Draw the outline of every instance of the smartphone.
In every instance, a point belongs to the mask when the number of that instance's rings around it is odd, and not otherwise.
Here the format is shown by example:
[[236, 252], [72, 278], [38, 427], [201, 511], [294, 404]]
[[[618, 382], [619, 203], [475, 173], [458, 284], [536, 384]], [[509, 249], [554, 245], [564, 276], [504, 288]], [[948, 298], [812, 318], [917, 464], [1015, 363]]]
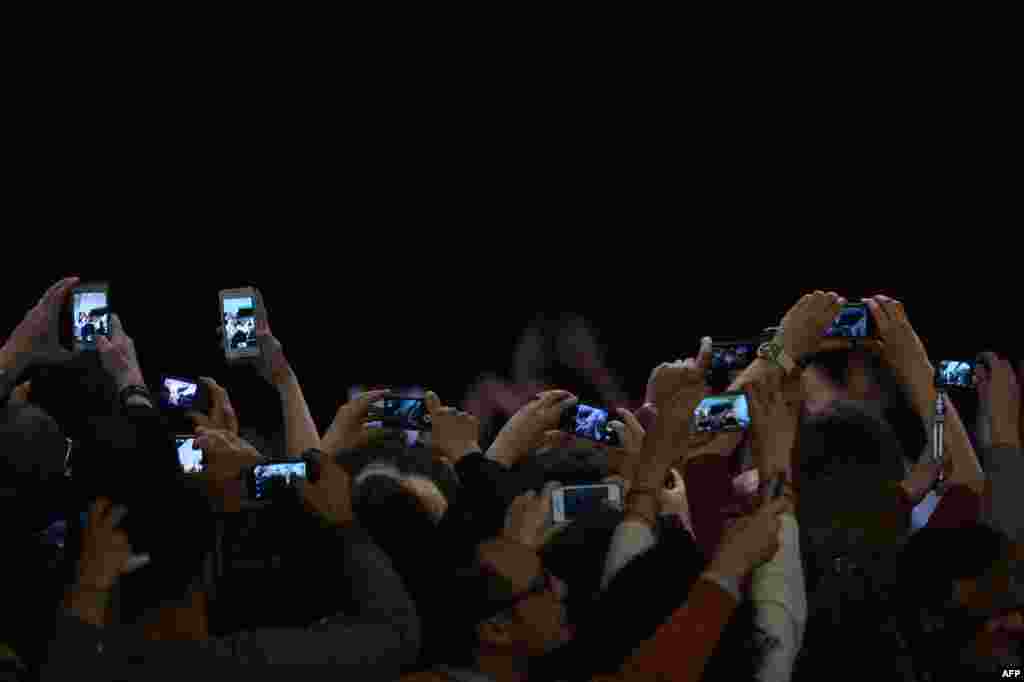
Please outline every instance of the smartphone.
[[254, 500], [268, 500], [286, 491], [293, 490], [298, 479], [308, 479], [307, 462], [293, 460], [257, 465], [251, 470], [249, 482], [249, 489]]
[[973, 360], [945, 360], [939, 362], [936, 368], [936, 386], [940, 388], [971, 389], [975, 387], [976, 378], [975, 371], [977, 363]]
[[775, 475], [773, 478], [766, 482], [766, 490], [767, 500], [770, 501], [778, 499], [783, 494], [785, 481], [784, 477], [781, 473]]
[[825, 337], [854, 338], [875, 338], [874, 320], [869, 308], [865, 303], [844, 304], [834, 321], [825, 333]]
[[204, 471], [203, 454], [202, 450], [196, 449], [194, 444], [195, 440], [195, 436], [185, 434], [176, 436], [175, 439], [179, 462], [183, 472], [187, 474], [198, 473]]
[[219, 292], [224, 349], [226, 358], [230, 360], [259, 356], [260, 352], [255, 335], [256, 318], [255, 313], [258, 302], [255, 288], [243, 288], [223, 290]]
[[552, 518], [555, 523], [573, 522], [579, 515], [595, 510], [601, 509], [604, 505], [609, 504], [617, 508], [622, 509], [622, 488], [616, 484], [598, 484], [593, 485], [567, 486], [553, 490], [552, 496]]
[[579, 403], [564, 410], [562, 414], [559, 429], [577, 436], [615, 447], [622, 446], [617, 432], [608, 426], [609, 422], [613, 420], [610, 416], [609, 410]]
[[757, 351], [761, 341], [753, 339], [713, 342], [712, 349], [711, 372], [727, 372], [743, 370], [754, 362], [757, 356]]
[[399, 397], [392, 397], [379, 400], [369, 406], [367, 422], [376, 422], [385, 427], [415, 431], [431, 431], [431, 418], [426, 406], [425, 400], [421, 398]]
[[751, 419], [747, 397], [744, 392], [732, 392], [707, 397], [701, 401], [694, 413], [691, 426], [691, 430], [696, 433], [702, 433], [732, 431], [745, 431], [750, 427]]
[[102, 336], [110, 337], [110, 289], [107, 283], [80, 284], [72, 290], [70, 311], [71, 333], [72, 343], [75, 350], [97, 350], [97, 337]]
[[165, 409], [175, 411], [195, 410], [202, 413], [209, 412], [209, 395], [205, 385], [195, 379], [176, 376], [164, 376], [161, 381], [160, 388], [160, 404]]

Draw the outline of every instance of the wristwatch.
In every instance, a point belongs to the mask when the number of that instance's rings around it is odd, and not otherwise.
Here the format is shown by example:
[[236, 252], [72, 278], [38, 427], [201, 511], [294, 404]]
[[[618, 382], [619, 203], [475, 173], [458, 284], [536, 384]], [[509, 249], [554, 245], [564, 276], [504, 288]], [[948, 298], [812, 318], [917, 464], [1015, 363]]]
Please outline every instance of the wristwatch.
[[757, 354], [759, 358], [766, 359], [780, 367], [788, 374], [794, 372], [797, 368], [797, 364], [788, 355], [785, 351], [781, 343], [776, 338], [761, 345], [758, 350]]

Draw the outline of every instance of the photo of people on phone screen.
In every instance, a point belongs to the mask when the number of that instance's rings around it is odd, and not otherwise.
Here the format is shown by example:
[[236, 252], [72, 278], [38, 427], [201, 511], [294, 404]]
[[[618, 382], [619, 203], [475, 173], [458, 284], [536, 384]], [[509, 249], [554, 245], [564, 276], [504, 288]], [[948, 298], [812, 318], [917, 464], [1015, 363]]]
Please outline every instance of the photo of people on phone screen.
[[865, 305], [844, 306], [830, 328], [826, 331], [826, 336], [832, 337], [855, 338], [864, 338], [869, 336], [869, 318], [870, 312]]
[[392, 398], [378, 401], [373, 404], [369, 413], [371, 419], [377, 418], [385, 422], [406, 424], [411, 427], [429, 430], [431, 420], [426, 407], [426, 403], [422, 399], [402, 398]]
[[198, 389], [197, 384], [180, 380], [179, 379], [167, 378], [164, 383], [164, 392], [166, 403], [171, 407], [187, 409], [191, 406], [196, 397]]
[[255, 329], [256, 322], [253, 297], [224, 298], [224, 331], [228, 344], [229, 350], [236, 350], [250, 348], [256, 344]]
[[[395, 393], [408, 398], [416, 398], [423, 399], [426, 390], [418, 386], [410, 386], [408, 387], [392, 387], [391, 390]], [[349, 387], [348, 394], [349, 400], [353, 400], [363, 393], [372, 390], [376, 390], [381, 387], [358, 385]], [[412, 430], [403, 430], [407, 446], [412, 446], [420, 442], [420, 431]], [[384, 426], [383, 422], [379, 421], [369, 422], [366, 425], [374, 428], [380, 428]]]
[[724, 430], [731, 430], [746, 429], [750, 424], [750, 419], [747, 401], [745, 395], [737, 396], [711, 396], [703, 400], [696, 409], [695, 416], [695, 429], [699, 432], [714, 432]]
[[96, 335], [109, 335], [109, 312], [107, 308], [107, 294], [103, 292], [80, 292], [73, 295], [72, 309], [73, 319], [73, 332], [75, 341], [86, 344], [96, 344]]
[[715, 348], [712, 351], [712, 361], [711, 368], [714, 370], [725, 370], [742, 369], [752, 364], [753, 358], [757, 348], [752, 344], [737, 344], [737, 345]]
[[190, 437], [188, 438], [177, 438], [176, 443], [180, 465], [185, 473], [197, 473], [203, 471], [203, 452], [194, 448], [194, 438]]
[[575, 435], [600, 442], [610, 441], [614, 433], [608, 427], [608, 413], [604, 410], [582, 404], [578, 404], [575, 421]]
[[964, 388], [974, 388], [974, 382], [973, 369], [971, 363], [963, 361], [944, 361], [940, 363], [939, 374], [942, 385]]
[[255, 497], [258, 499], [274, 495], [282, 491], [293, 487], [298, 479], [306, 479], [306, 464], [302, 462], [287, 462], [256, 466], [254, 470], [255, 488]]

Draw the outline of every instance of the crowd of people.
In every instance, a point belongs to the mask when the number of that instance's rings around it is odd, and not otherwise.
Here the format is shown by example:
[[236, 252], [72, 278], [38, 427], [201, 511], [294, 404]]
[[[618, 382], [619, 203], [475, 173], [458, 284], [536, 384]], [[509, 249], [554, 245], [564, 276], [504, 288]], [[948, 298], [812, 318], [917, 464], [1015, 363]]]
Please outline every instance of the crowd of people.
[[[294, 674], [334, 679], [432, 681], [818, 680], [830, 674], [913, 681], [982, 679], [1021, 668], [1024, 633], [1024, 556], [1022, 367], [995, 353], [980, 353], [975, 379], [978, 413], [973, 431], [961, 417], [958, 396], [937, 388], [935, 368], [902, 303], [881, 295], [864, 300], [877, 338], [854, 345], [826, 334], [847, 300], [819, 290], [799, 297], [751, 365], [730, 375], [728, 386], [711, 387], [712, 339], [705, 337], [693, 357], [654, 366], [643, 402], [634, 408], [596, 357], [591, 339], [577, 328], [564, 351], [594, 380], [615, 417], [616, 447], [573, 435], [563, 415], [579, 403], [578, 393], [549, 385], [536, 370], [517, 371], [515, 389], [493, 377], [475, 388], [461, 409], [426, 391], [430, 435], [410, 442], [402, 432], [372, 424], [372, 404], [396, 397], [386, 389], [366, 391], [342, 403], [328, 429], [317, 429], [298, 379], [258, 297], [251, 337], [261, 353], [245, 360], [279, 395], [284, 433], [263, 434], [236, 412], [226, 389], [207, 377], [210, 411], [191, 413], [203, 466], [183, 472], [174, 435], [146, 383], [124, 320], [111, 312], [109, 337], [97, 336], [97, 351], [74, 353], [60, 345], [59, 322], [77, 278], [65, 278], [48, 290], [0, 348], [0, 501], [9, 530], [3, 570], [12, 589], [0, 620], [0, 680], [138, 679], [295, 663], [308, 665]], [[560, 487], [598, 483], [622, 486], [623, 505], [590, 507], [566, 523], [552, 523], [551, 498]], [[719, 392], [743, 392], [749, 404], [748, 428], [703, 434], [693, 428], [698, 404]], [[306, 464], [308, 475], [268, 505], [252, 507], [247, 482], [255, 466], [282, 461]], [[247, 579], [239, 566], [256, 554], [269, 558]], [[74, 474], [67, 476], [65, 438], [75, 442]], [[505, 410], [511, 416], [491, 432], [480, 424]]]

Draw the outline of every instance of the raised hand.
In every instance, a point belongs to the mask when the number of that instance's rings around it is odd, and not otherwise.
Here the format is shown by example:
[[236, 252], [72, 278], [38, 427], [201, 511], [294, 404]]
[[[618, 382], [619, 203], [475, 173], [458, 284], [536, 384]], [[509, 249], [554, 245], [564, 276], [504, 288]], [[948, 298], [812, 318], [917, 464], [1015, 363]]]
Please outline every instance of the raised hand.
[[14, 366], [23, 369], [36, 364], [56, 364], [71, 359], [72, 353], [60, 345], [60, 317], [62, 308], [69, 292], [81, 281], [76, 277], [69, 277], [61, 280], [50, 287], [33, 308], [29, 310], [0, 350], [0, 367]]
[[76, 586], [82, 589], [103, 592], [109, 591], [121, 576], [142, 567], [150, 561], [149, 555], [134, 555], [125, 532], [118, 528], [127, 513], [123, 506], [114, 506], [109, 499], [99, 498], [91, 505], [88, 516], [88, 523], [82, 538], [82, 552], [78, 563]]
[[846, 303], [845, 299], [832, 292], [815, 291], [802, 297], [785, 315], [777, 336], [786, 353], [793, 361], [798, 362], [804, 357], [819, 351], [824, 341], [824, 334], [839, 313], [841, 306]]
[[712, 358], [712, 338], [704, 337], [701, 341], [700, 349], [696, 358], [690, 358], [669, 363], [663, 363], [652, 370], [648, 383], [645, 402], [660, 408], [675, 396], [681, 386], [681, 382], [685, 381], [682, 372], [687, 369], [699, 369], [706, 373], [711, 368]]
[[479, 421], [475, 416], [452, 407], [443, 407], [439, 398], [434, 392], [428, 391], [425, 395], [426, 406], [431, 417], [431, 442], [442, 454], [445, 459], [453, 466], [464, 456], [472, 452], [480, 452], [479, 438], [480, 428]]
[[328, 455], [333, 456], [344, 450], [353, 450], [367, 445], [370, 441], [373, 431], [365, 426], [371, 404], [389, 396], [391, 391], [385, 390], [376, 390], [363, 393], [339, 408], [333, 421], [328, 430], [321, 439], [321, 451]]
[[255, 334], [257, 343], [260, 349], [260, 355], [248, 360], [252, 362], [261, 376], [273, 386], [278, 388], [287, 382], [292, 375], [292, 369], [285, 355], [281, 344], [273, 334], [270, 327], [268, 316], [261, 293], [256, 289], [256, 325]]
[[934, 378], [935, 370], [929, 359], [925, 347], [911, 325], [902, 304], [898, 301], [880, 295], [869, 299], [863, 299], [870, 309], [883, 342], [882, 357], [892, 369], [908, 394], [915, 408], [922, 417], [930, 417], [934, 410], [935, 398]]
[[1021, 444], [1021, 411], [1022, 407], [1021, 386], [1010, 362], [990, 352], [982, 354], [985, 364], [979, 363], [977, 369], [979, 401], [984, 402], [986, 415], [991, 421], [991, 430], [992, 444], [1019, 448]]
[[559, 486], [554, 483], [547, 483], [540, 495], [531, 490], [515, 498], [507, 512], [502, 538], [531, 548], [535, 550], [539, 549], [543, 544], [546, 523], [551, 511], [553, 490]]
[[334, 525], [346, 525], [354, 520], [351, 491], [352, 485], [350, 475], [336, 462], [336, 458], [326, 453], [319, 459], [319, 476], [317, 482], [299, 479], [298, 486], [300, 496], [306, 508], [315, 513], [328, 523]]
[[779, 536], [781, 525], [779, 514], [792, 511], [792, 501], [786, 496], [765, 504], [753, 514], [741, 518], [728, 527], [710, 565], [709, 570], [722, 576], [739, 579], [751, 572], [756, 567], [772, 559], [780, 547]]
[[198, 379], [205, 384], [211, 397], [211, 408], [209, 416], [194, 410], [186, 411], [185, 416], [191, 419], [196, 427], [227, 431], [237, 436], [239, 432], [239, 421], [230, 399], [228, 392], [213, 379], [209, 377], [202, 377]]
[[193, 444], [195, 448], [203, 451], [204, 477], [219, 485], [239, 479], [244, 470], [266, 460], [253, 446], [229, 431], [203, 427], [198, 427], [197, 432], [198, 436]]
[[752, 441], [754, 456], [757, 463], [761, 480], [769, 480], [779, 473], [784, 473], [788, 481], [793, 479], [792, 455], [796, 440], [800, 408], [799, 403], [790, 402], [783, 391], [781, 377], [776, 374], [765, 374], [757, 381], [747, 385], [746, 389], [750, 404], [752, 420]]
[[541, 393], [519, 410], [504, 426], [487, 453], [487, 457], [505, 465], [510, 466], [540, 446], [547, 431], [557, 428], [564, 410], [577, 403], [578, 399], [567, 391], [555, 390]]
[[111, 376], [120, 390], [128, 386], [146, 386], [139, 364], [133, 339], [126, 334], [118, 314], [110, 314], [110, 340], [101, 335], [97, 335], [97, 346], [102, 366]]

